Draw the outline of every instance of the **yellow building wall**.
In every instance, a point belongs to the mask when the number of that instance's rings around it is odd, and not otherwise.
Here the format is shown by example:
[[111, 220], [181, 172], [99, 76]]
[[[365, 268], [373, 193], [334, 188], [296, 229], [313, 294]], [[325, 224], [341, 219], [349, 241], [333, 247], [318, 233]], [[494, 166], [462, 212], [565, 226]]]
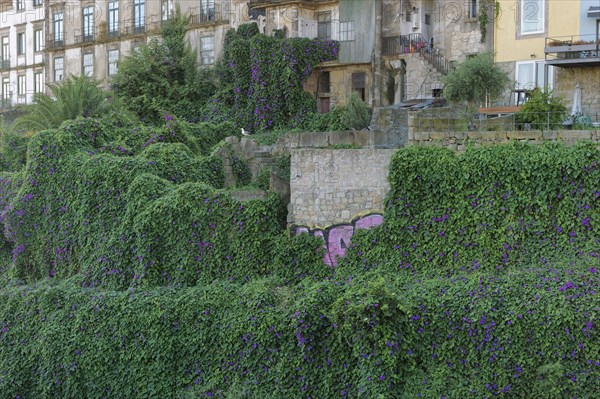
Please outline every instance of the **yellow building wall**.
[[521, 35], [519, 31], [521, 1], [509, 0], [498, 0], [500, 4], [500, 16], [494, 23], [494, 45], [495, 59], [497, 63], [524, 60], [544, 60], [544, 54], [545, 38], [574, 35], [578, 35], [580, 28], [580, 0], [545, 0], [546, 9], [545, 18], [545, 32], [537, 34]]

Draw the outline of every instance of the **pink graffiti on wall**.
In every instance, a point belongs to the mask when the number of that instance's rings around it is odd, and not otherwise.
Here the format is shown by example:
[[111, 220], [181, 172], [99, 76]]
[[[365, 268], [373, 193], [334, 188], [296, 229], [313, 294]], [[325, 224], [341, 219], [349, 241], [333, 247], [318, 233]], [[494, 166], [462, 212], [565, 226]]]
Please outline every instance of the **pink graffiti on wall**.
[[331, 267], [335, 267], [338, 263], [338, 259], [344, 256], [349, 245], [355, 230], [362, 229], [369, 229], [383, 224], [383, 216], [380, 214], [369, 214], [358, 218], [347, 224], [340, 224], [331, 226], [325, 229], [314, 229], [312, 230], [305, 226], [299, 226], [292, 229], [296, 235], [306, 233], [318, 237], [322, 237], [324, 241], [325, 254], [323, 259], [324, 263]]

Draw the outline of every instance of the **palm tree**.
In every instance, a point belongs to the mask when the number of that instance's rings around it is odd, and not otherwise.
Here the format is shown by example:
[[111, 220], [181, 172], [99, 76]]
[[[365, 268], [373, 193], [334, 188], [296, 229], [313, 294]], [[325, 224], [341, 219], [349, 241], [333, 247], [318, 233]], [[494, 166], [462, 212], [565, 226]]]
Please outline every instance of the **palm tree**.
[[100, 81], [91, 77], [83, 76], [72, 76], [60, 84], [48, 84], [51, 95], [43, 94], [36, 94], [32, 104], [26, 107], [25, 114], [15, 120], [13, 127], [18, 130], [39, 131], [59, 127], [63, 121], [80, 117], [95, 117], [115, 110], [117, 104], [110, 98], [110, 93], [100, 87]]

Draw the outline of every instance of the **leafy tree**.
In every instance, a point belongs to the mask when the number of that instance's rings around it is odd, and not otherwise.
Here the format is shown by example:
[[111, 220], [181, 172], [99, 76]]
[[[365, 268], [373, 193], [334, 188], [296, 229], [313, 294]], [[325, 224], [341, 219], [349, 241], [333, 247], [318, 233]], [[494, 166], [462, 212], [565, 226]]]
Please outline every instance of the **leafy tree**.
[[156, 39], [134, 52], [120, 63], [118, 72], [113, 81], [113, 87], [118, 97], [124, 101], [129, 109], [139, 115], [143, 121], [156, 124], [161, 123], [164, 113], [170, 113], [190, 121], [198, 120], [201, 107], [213, 93], [215, 88], [211, 71], [206, 69], [199, 70], [196, 64], [197, 55], [186, 41], [185, 34], [191, 17], [183, 15], [178, 6], [172, 18], [167, 21], [162, 28], [162, 42]]
[[60, 83], [47, 85], [52, 95], [38, 94], [34, 97], [33, 104], [26, 107], [24, 115], [16, 119], [13, 125], [14, 130], [40, 131], [58, 127], [66, 120], [74, 119], [80, 116], [87, 117], [94, 117], [111, 112], [119, 107], [110, 97], [110, 93], [100, 87], [100, 82], [92, 77], [84, 76], [73, 76]]
[[508, 74], [495, 64], [490, 53], [482, 53], [459, 64], [453, 71], [448, 74], [444, 80], [444, 97], [452, 102], [460, 102], [467, 101], [469, 108], [473, 108], [483, 101], [487, 98], [491, 100], [498, 98], [507, 88], [510, 82]]
[[560, 128], [562, 123], [568, 115], [568, 110], [566, 106], [566, 99], [558, 96], [554, 96], [551, 90], [536, 88], [530, 92], [530, 96], [527, 101], [515, 115], [516, 121], [521, 127], [528, 123], [533, 129], [540, 130], [546, 130], [554, 128]]

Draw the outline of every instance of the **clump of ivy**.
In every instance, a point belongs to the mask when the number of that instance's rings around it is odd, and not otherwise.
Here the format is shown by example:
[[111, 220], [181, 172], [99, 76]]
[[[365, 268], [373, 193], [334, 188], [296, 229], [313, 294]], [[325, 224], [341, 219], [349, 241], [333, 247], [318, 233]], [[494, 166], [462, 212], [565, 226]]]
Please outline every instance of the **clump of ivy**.
[[308, 114], [316, 109], [315, 100], [303, 90], [303, 85], [317, 64], [335, 59], [338, 53], [338, 43], [330, 40], [271, 37], [259, 33], [257, 24], [245, 24], [236, 29], [228, 31], [225, 38], [223, 58], [217, 72], [221, 83], [221, 89], [207, 106], [206, 110], [209, 120], [228, 120], [255, 133], [265, 130], [283, 129], [298, 126], [304, 121]]
[[493, 3], [494, 11], [494, 20], [499, 18], [501, 10], [500, 2], [496, 0], [481, 0], [479, 7], [479, 22], [481, 37], [480, 42], [484, 43], [487, 36], [488, 13], [489, 12], [488, 7]]
[[26, 160], [27, 145], [30, 135], [26, 133], [15, 132], [14, 130], [5, 130], [0, 132], [0, 170], [9, 171], [16, 171], [21, 169], [24, 167]]
[[237, 156], [230, 147], [228, 153], [228, 158], [230, 162], [233, 175], [235, 179], [237, 187], [242, 187], [247, 185], [251, 182], [252, 178], [251, 174], [250, 169], [247, 162], [243, 159]]
[[539, 130], [548, 130], [560, 128], [563, 121], [568, 117], [568, 110], [566, 104], [567, 100], [563, 97], [555, 96], [552, 90], [536, 88], [529, 92], [530, 95], [528, 100], [515, 115], [515, 120], [519, 127], [523, 128], [527, 123], [532, 129]]

